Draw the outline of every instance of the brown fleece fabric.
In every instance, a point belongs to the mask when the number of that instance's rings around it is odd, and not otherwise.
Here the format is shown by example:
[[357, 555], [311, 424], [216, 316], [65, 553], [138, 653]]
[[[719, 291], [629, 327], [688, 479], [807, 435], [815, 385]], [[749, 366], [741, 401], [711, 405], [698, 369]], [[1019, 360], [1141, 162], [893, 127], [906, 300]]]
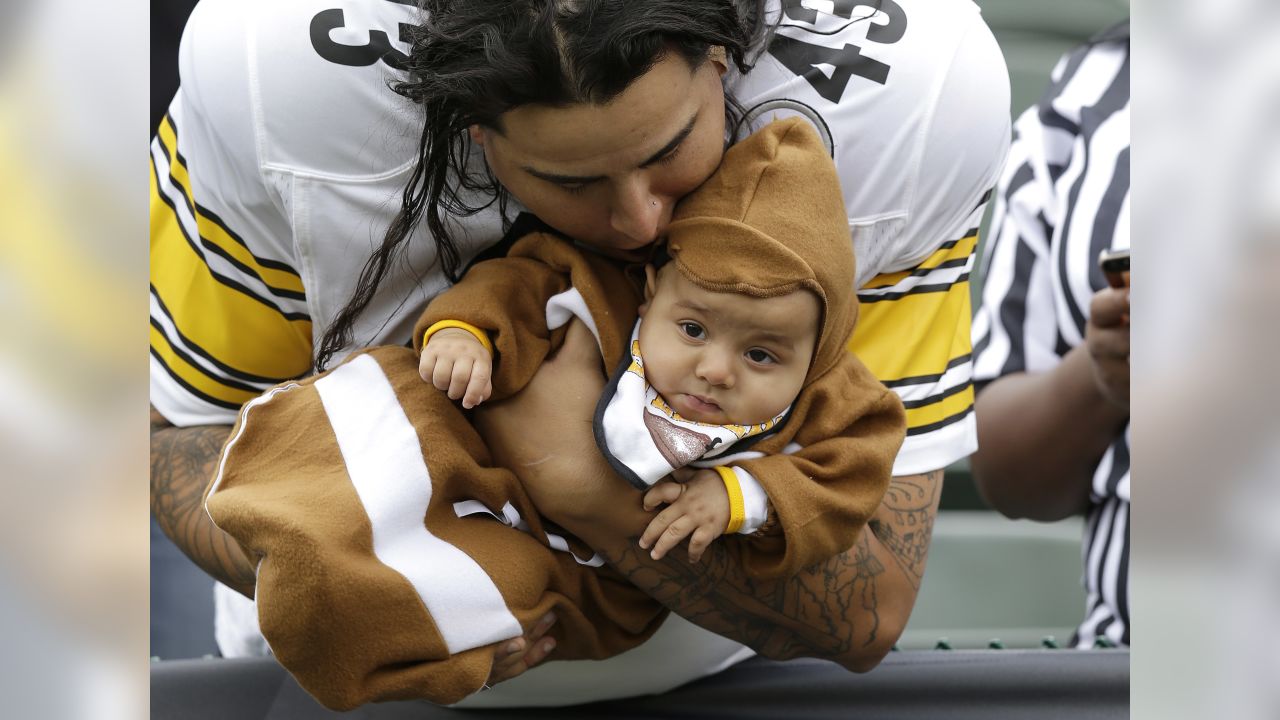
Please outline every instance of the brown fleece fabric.
[[[261, 629], [278, 661], [322, 704], [341, 711], [374, 701], [420, 699], [451, 704], [480, 689], [490, 674], [497, 642], [520, 634], [516, 631], [458, 653], [451, 653], [439, 618], [431, 613], [409, 579], [376, 556], [372, 519], [349, 474], [360, 448], [340, 447], [317, 382], [338, 379], [357, 361], [375, 360], [417, 438], [429, 474], [430, 498], [425, 508], [413, 507], [427, 532], [468, 557], [492, 581], [519, 627], [529, 628], [549, 610], [557, 614], [555, 659], [602, 659], [642, 643], [657, 629], [668, 612], [608, 567], [582, 566], [567, 553], [548, 548], [545, 527], [517, 477], [506, 469], [491, 467], [488, 448], [455, 404], [420, 379], [414, 351], [401, 347], [382, 347], [357, 354], [329, 372], [281, 387], [267, 401], [245, 407], [224, 452], [221, 478], [208, 495], [206, 506], [213, 520], [259, 562], [255, 592]], [[526, 533], [484, 516], [457, 517], [453, 503], [476, 499], [501, 516], [504, 504], [510, 503], [530, 527]], [[446, 596], [466, 598], [475, 591], [460, 578], [442, 582]], [[585, 560], [592, 552], [578, 543], [575, 552]], [[421, 558], [425, 564], [440, 561], [436, 554]]]
[[[570, 242], [547, 233], [535, 232], [518, 239], [505, 257], [476, 264], [467, 273], [463, 281], [433, 299], [415, 326], [413, 337], [415, 352], [421, 354], [423, 334], [433, 324], [442, 320], [461, 320], [488, 332], [496, 352], [491, 402], [504, 399], [525, 386], [550, 352], [562, 342], [564, 327], [554, 332], [547, 330], [546, 307], [550, 298], [573, 287], [582, 295], [598, 327], [606, 371], [611, 371], [623, 358], [642, 298], [638, 283], [629, 279], [627, 268], [618, 262], [578, 248]], [[630, 276], [640, 277], [638, 265]]]

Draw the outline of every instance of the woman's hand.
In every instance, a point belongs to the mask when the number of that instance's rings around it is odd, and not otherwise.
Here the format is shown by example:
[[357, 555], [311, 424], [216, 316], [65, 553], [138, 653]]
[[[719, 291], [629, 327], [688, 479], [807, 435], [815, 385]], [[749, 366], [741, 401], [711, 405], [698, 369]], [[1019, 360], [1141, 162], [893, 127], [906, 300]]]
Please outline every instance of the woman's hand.
[[555, 623], [555, 616], [549, 613], [542, 618], [523, 636], [502, 644], [495, 653], [493, 666], [487, 684], [491, 686], [518, 676], [543, 661], [556, 646], [553, 638], [541, 639]]

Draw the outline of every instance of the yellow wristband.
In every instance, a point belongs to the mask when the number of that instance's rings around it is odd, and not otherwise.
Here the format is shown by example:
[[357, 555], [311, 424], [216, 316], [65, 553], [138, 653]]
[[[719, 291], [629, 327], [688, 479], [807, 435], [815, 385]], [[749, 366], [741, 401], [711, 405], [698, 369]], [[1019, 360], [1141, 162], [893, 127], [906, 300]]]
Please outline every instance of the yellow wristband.
[[730, 507], [730, 517], [725, 530], [725, 534], [737, 533], [742, 527], [745, 521], [745, 504], [737, 476], [730, 467], [718, 466], [713, 469], [719, 474], [725, 486], [728, 495]]
[[441, 330], [449, 328], [455, 328], [464, 330], [470, 333], [481, 343], [491, 356], [494, 354], [494, 348], [486, 333], [480, 329], [467, 323], [456, 320], [442, 320], [430, 326], [425, 332], [423, 338], [423, 346], [424, 348], [433, 334]]

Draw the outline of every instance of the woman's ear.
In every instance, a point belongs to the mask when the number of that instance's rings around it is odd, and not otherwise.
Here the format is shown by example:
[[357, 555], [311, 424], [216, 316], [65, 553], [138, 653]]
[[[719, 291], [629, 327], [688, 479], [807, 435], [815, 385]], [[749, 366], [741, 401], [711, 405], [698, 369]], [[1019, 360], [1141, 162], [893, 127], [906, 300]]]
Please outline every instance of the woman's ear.
[[728, 62], [726, 49], [722, 46], [712, 46], [709, 50], [708, 55], [708, 59], [715, 65], [718, 72], [722, 77], [728, 70]]
[[644, 301], [639, 308], [639, 316], [643, 318], [656, 292], [656, 271], [655, 266], [648, 263], [645, 267]]

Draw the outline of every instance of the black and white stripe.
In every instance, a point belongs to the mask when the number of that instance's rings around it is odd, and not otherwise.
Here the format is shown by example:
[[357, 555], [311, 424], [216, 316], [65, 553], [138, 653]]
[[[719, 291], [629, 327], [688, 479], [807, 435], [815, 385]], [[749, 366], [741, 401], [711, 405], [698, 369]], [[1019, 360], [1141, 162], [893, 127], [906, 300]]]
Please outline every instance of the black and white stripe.
[[[1071, 349], [1083, 343], [1090, 298], [1106, 284], [1095, 262], [1101, 249], [1129, 248], [1130, 178], [1130, 49], [1127, 23], [1110, 29], [1063, 58], [1053, 72], [1052, 82], [1039, 104], [1018, 119], [1008, 164], [998, 186], [990, 239], [983, 251], [984, 282], [982, 303], [974, 318], [974, 382], [979, 386], [1008, 373], [1048, 371]], [[1073, 643], [1086, 648], [1103, 639], [1127, 645], [1130, 639], [1128, 590], [1130, 483], [1130, 438], [1128, 426], [1110, 446], [1095, 469], [1083, 556], [1088, 607]]]
[[202, 215], [223, 229], [230, 238], [252, 255], [255, 264], [286, 272], [297, 279], [299, 273], [287, 264], [254, 256], [245, 241], [211, 210], [194, 201], [190, 195], [191, 189], [180, 184], [173, 171], [173, 164], [184, 160], [176, 148], [167, 148], [158, 134], [151, 142], [152, 169], [157, 189], [157, 197], [171, 209], [177, 220], [177, 226], [191, 250], [204, 264], [215, 281], [254, 300], [288, 320], [311, 321], [304, 293], [271, 285], [259, 271], [239, 260], [215, 243], [201, 235], [197, 216]]

